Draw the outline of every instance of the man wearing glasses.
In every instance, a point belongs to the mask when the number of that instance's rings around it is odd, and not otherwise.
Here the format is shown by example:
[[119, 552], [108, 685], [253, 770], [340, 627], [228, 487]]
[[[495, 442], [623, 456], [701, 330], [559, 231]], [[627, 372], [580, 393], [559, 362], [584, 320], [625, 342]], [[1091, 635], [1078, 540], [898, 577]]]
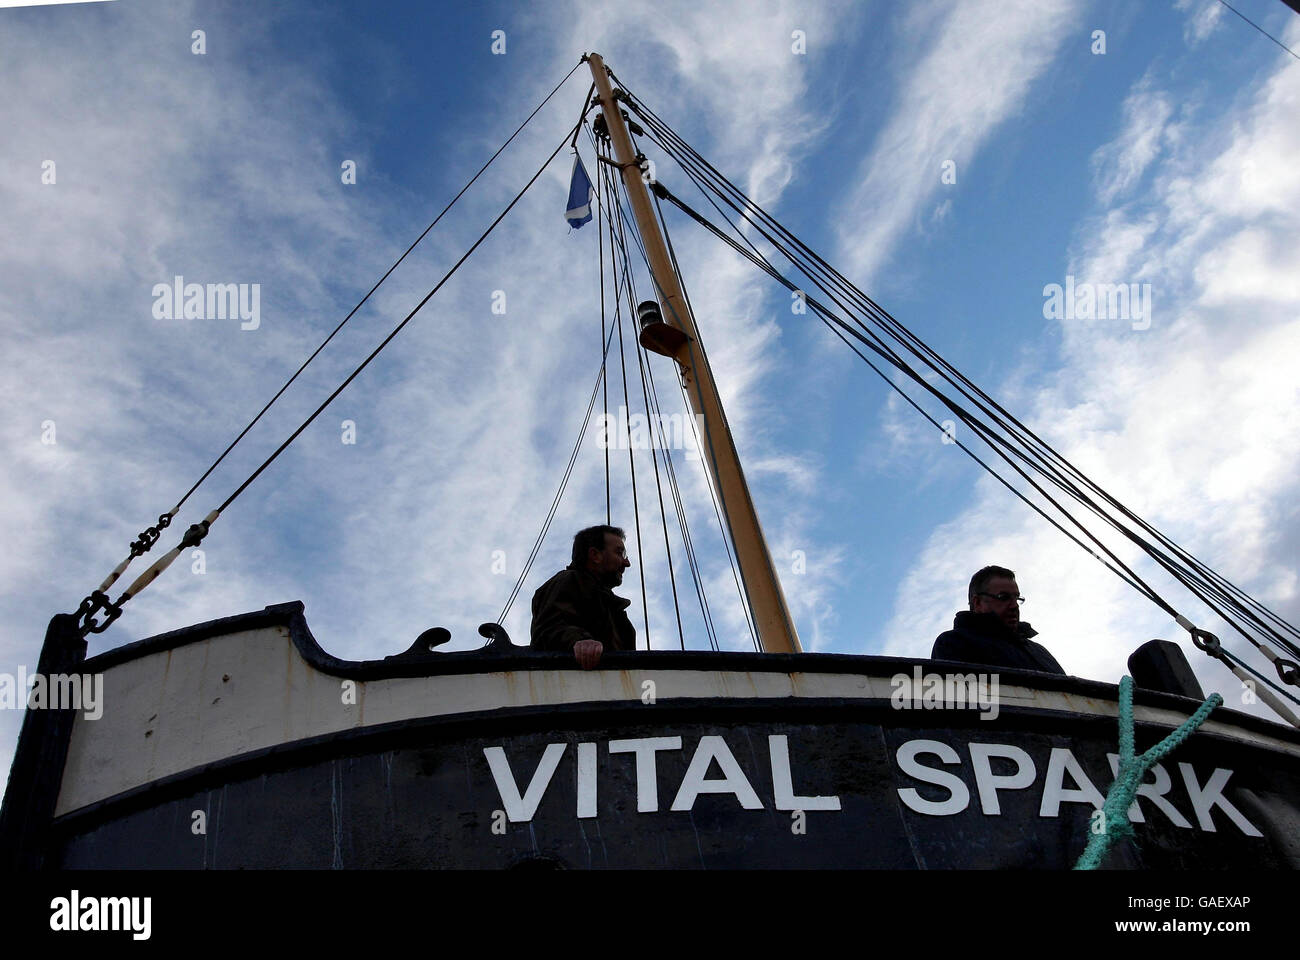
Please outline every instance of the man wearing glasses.
[[966, 662], [1017, 669], [1025, 669], [1064, 675], [1065, 671], [1045, 647], [1031, 640], [1038, 632], [1020, 618], [1020, 606], [1024, 601], [1011, 570], [996, 566], [985, 566], [972, 577], [968, 593], [970, 610], [956, 613], [953, 629], [942, 634], [936, 639], [931, 655], [932, 659]]

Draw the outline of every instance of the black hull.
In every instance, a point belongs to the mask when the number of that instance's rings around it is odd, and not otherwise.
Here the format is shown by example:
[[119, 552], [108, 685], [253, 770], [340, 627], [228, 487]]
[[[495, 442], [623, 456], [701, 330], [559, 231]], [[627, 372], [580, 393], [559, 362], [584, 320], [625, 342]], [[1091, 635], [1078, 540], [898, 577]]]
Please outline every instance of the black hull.
[[[904, 726], [890, 707], [835, 703], [793, 705], [778, 711], [764, 703], [660, 704], [604, 709], [541, 710], [507, 718], [473, 717], [368, 733], [266, 754], [168, 784], [56, 823], [57, 865], [67, 868], [636, 868], [1071, 868], [1088, 842], [1093, 804], [1080, 800], [1062, 801], [1054, 816], [1042, 809], [1052, 749], [1067, 749], [1100, 792], [1109, 787], [1115, 725], [1079, 717], [1008, 716], [995, 730], [953, 725], [951, 716], [911, 717]], [[1189, 826], [1180, 826], [1147, 799], [1140, 802], [1147, 823], [1135, 825], [1139, 842], [1118, 844], [1105, 866], [1147, 869], [1270, 869], [1300, 865], [1300, 831], [1278, 829], [1294, 821], [1294, 799], [1300, 795], [1300, 760], [1285, 765], [1207, 735], [1172, 757], [1167, 801]], [[722, 737], [763, 808], [745, 810], [737, 793], [699, 794], [686, 811], [670, 809], [692, 756], [704, 736]], [[931, 753], [923, 762], [956, 775], [969, 793], [964, 809], [944, 816], [916, 812], [899, 798], [909, 788], [934, 801], [952, 797], [952, 791], [908, 776], [896, 761], [900, 747], [922, 739], [953, 746], [962, 763], [944, 765]], [[970, 742], [1020, 746], [1032, 759], [1036, 773], [1030, 787], [997, 790], [998, 813], [984, 813], [969, 751]], [[502, 745], [523, 794], [548, 744], [565, 743], [564, 753], [535, 812], [526, 822], [510, 822], [483, 750]], [[608, 752], [609, 741], [680, 735], [683, 749], [657, 751], [658, 811], [638, 812], [635, 756]], [[835, 796], [841, 808], [799, 814], [777, 809], [769, 751], [769, 735], [786, 736], [794, 788], [800, 796]], [[1178, 764], [1187, 763], [1201, 789], [1217, 768], [1231, 771], [1224, 797], [1262, 836], [1249, 836], [1218, 806], [1209, 811], [1210, 831], [1200, 824]], [[596, 743], [597, 817], [578, 817], [577, 744]], [[206, 834], [193, 834], [195, 810], [205, 812]], [[1138, 730], [1139, 748], [1165, 731]], [[1082, 785], [1066, 772], [1059, 785], [1077, 791]], [[707, 780], [725, 779], [715, 760]]]
[[[169, 759], [176, 771], [115, 790], [89, 777], [94, 753], [127, 734], [78, 720], [58, 812], [44, 850], [45, 866], [79, 869], [699, 868], [1069, 869], [1088, 843], [1095, 809], [1113, 779], [1110, 755], [1117, 754], [1116, 687], [1070, 678], [1003, 672], [1004, 701], [995, 718], [977, 709], [932, 709], [879, 695], [891, 675], [910, 674], [918, 662], [872, 657], [652, 653], [614, 655], [602, 670], [584, 674], [559, 655], [448, 654], [350, 664], [328, 658], [311, 639], [296, 604], [179, 632], [87, 662], [111, 678], [114, 670], [163, 655], [175, 677], [185, 645], [216, 638], [203, 655], [203, 669], [235, 690], [231, 671], [261, 650], [283, 661], [278, 638], [298, 649], [290, 673], [305, 666], [326, 692], [351, 682], [367, 686], [366, 717], [375, 713], [378, 694], [415, 698], [399, 706], [411, 716], [385, 723], [354, 716], [346, 728], [213, 757], [198, 745]], [[1144, 781], [1153, 787], [1138, 800], [1137, 842], [1120, 841], [1104, 864], [1114, 868], [1255, 870], [1300, 867], [1300, 737], [1292, 730], [1223, 708]], [[1198, 705], [1184, 697], [1138, 691], [1137, 749], [1153, 745]], [[418, 700], [434, 681], [511, 691], [515, 702], [437, 713]], [[177, 728], [245, 736], [254, 719], [224, 714], [177, 718]], [[620, 695], [577, 699], [576, 690], [616, 678]], [[792, 689], [785, 695], [754, 695], [783, 683]], [[281, 633], [249, 633], [268, 624], [288, 625]], [[926, 673], [958, 666], [920, 661]], [[644, 694], [647, 676], [658, 686], [658, 700]], [[858, 688], [860, 696], [819, 695]], [[153, 716], [144, 737], [161, 728]]]

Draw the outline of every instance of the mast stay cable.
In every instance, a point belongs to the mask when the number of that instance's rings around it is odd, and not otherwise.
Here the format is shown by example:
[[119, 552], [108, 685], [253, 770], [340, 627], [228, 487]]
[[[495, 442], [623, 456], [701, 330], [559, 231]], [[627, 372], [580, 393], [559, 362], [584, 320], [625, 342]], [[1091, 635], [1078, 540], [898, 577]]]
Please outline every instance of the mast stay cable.
[[[1267, 686], [1288, 699], [1300, 705], [1294, 696], [1280, 689], [1276, 684], [1243, 661], [1235, 660], [1219, 647], [1217, 638], [1203, 631], [1194, 631], [1193, 639], [1197, 646], [1211, 656], [1223, 661], [1227, 667], [1242, 680], [1253, 686], [1253, 680], [1243, 675], [1240, 668], [1243, 668]], [[1083, 549], [1087, 551], [1088, 547], [1054, 518], [1050, 516], [1039, 506], [1031, 501], [962, 442], [954, 439], [953, 443], [965, 452], [996, 480], [1004, 485], [1012, 493]], [[864, 362], [908, 403], [935, 427], [943, 432], [945, 427], [920, 406], [863, 354], [845, 339], [839, 331], [832, 328], [833, 332], [851, 348]], [[1064, 513], [1068, 519], [1080, 526], [1089, 537], [1095, 540], [1095, 537], [1036, 484], [1015, 464], [1011, 464], [1012, 468], [1023, 477], [1053, 505]], [[1294, 723], [1300, 724], [1289, 710], [1273, 698], [1266, 690], [1256, 689], [1256, 693], [1270, 705], [1278, 713]], [[808, 298], [807, 302], [829, 328], [829, 320], [842, 325], [842, 321], [827, 311], [824, 306], [813, 298]], [[1132, 582], [1125, 574], [1094, 553], [1106, 567], [1126, 582]], [[742, 255], [746, 252], [715, 228], [709, 225], [719, 237], [730, 244]], [[771, 275], [787, 286], [790, 290], [797, 290], [795, 285], [773, 270]], [[976, 422], [972, 424], [988, 443], [988, 438], [980, 423]], [[1185, 618], [1175, 613], [1175, 617], [1182, 625], [1186, 626]], [[1280, 667], [1285, 667], [1285, 662], [1278, 662], [1279, 658], [1270, 657]], [[1001, 451], [995, 450], [1004, 459], [1009, 459]], [[675, 197], [669, 196], [670, 201], [678, 203]], [[685, 210], [693, 214], [694, 212], [679, 204]], [[1127, 566], [1116, 560], [1127, 570]], [[753, 259], [755, 263], [759, 263], [759, 259]], [[856, 336], [856, 331], [849, 331]], [[1265, 647], [1265, 654], [1270, 655]], [[952, 408], [960, 412], [960, 408]]]
[[[640, 582], [643, 605], [643, 620], [648, 650], [650, 643], [650, 631], [648, 621], [648, 603], [645, 578], [645, 569], [642, 548], [642, 540], [633, 444], [628, 443], [628, 455], [638, 562], [638, 574]], [[626, 364], [626, 350], [624, 344], [624, 317], [618, 297], [618, 279], [616, 274], [615, 279], [615, 297], [617, 304], [615, 314], [615, 323], [618, 333], [620, 366], [625, 409], [631, 417]], [[625, 292], [629, 294], [631, 302], [635, 303], [635, 295], [632, 287], [630, 271], [628, 271]], [[631, 316], [635, 318], [635, 311], [631, 311]]]
[[[1104, 565], [1169, 613], [1190, 632], [1196, 645], [1211, 655], [1218, 655], [1210, 646], [1214, 638], [1185, 619], [994, 445], [998, 443], [1095, 513], [1137, 545], [1269, 658], [1284, 682], [1296, 684], [1296, 664], [1273, 653], [1212, 601], [1221, 601], [1294, 654], [1297, 647], [1256, 614], [1256, 610], [1283, 629], [1300, 636], [1295, 628], [1213, 571], [1119, 503], [995, 402], [796, 238], [732, 184], [633, 96], [624, 89], [621, 99], [650, 127], [652, 139], [669, 154], [708, 197], [698, 178], [706, 178], [712, 190], [842, 308], [868, 334], [869, 340], [853, 329], [848, 331], [948, 406], [1027, 481], [1131, 575], [1125, 576], [1103, 560]], [[857, 302], [858, 308], [910, 352], [975, 403], [993, 423], [1026, 448], [1020, 450], [919, 376], [836, 295], [833, 288]], [[778, 276], [765, 259], [748, 253], [659, 185], [658, 192], [794, 291], [798, 288]], [[1070, 479], [1075, 477], [1123, 516], [1173, 551], [1174, 558], [1119, 522]], [[819, 304], [815, 310], [820, 319], [847, 326]], [[871, 366], [914, 407], [921, 410], [892, 380]], [[790, 239], [789, 247], [773, 236], [774, 232]]]
[[83, 601], [76, 614], [87, 628], [82, 632], [102, 632], [111, 620], [100, 623], [93, 621], [93, 614], [110, 606], [106, 593], [125, 571], [135, 558], [149, 552], [189, 498], [234, 448], [262, 418], [270, 408], [416, 247], [574, 74], [584, 62], [580, 59], [449, 202], [289, 378], [184, 494], [171, 509], [159, 515], [157, 522], [143, 530], [129, 546], [129, 553]]
[[[711, 480], [706, 483], [721, 537], [739, 596], [742, 610], [755, 649], [761, 652], [762, 647], [756, 633], [749, 597], [737, 571], [737, 559], [733, 555], [726, 525], [722, 518], [718, 496]], [[660, 223], [672, 265], [678, 277], [678, 282], [689, 309], [693, 310], [666, 224], [660, 215]], [[693, 418], [690, 418], [692, 433], [707, 473], [707, 463], [713, 458], [711, 437], [707, 434], [708, 428], [705, 424], [706, 436], [700, 436]], [[631, 216], [620, 204], [620, 216], [628, 231], [632, 234], [647, 270], [654, 281], [654, 272], [650, 265], [648, 255], [638, 233], [631, 229]], [[695, 346], [699, 348], [703, 362], [707, 364], [707, 351], [704, 344], [702, 332], [697, 329]], [[679, 375], [677, 382], [684, 409], [690, 409], [690, 404], [683, 381]], [[689, 534], [689, 529], [684, 527], [684, 539], [693, 562], [694, 553]], [[706, 611], [706, 628], [711, 629], [711, 616], [707, 614], [707, 600], [702, 597], [703, 605]], [[670, 476], [674, 484], [676, 483], [675, 473], [672, 469], [671, 456], [665, 451], [668, 458]], [[664, 293], [656, 281], [655, 286], [662, 299]], [[704, 458], [703, 453], [707, 448], [710, 458]]]
[[[101, 632], [121, 615], [123, 604], [141, 592], [168, 567], [186, 547], [197, 546], [207, 534], [211, 526], [226, 508], [237, 499], [375, 358], [448, 281], [488, 237], [540, 177], [569, 140], [572, 131], [566, 131], [565, 136], [523, 187], [509, 202], [502, 211], [437, 283], [354, 370], [250, 476], [220, 505], [199, 522], [189, 528], [179, 544], [143, 572], [115, 602], [98, 602], [94, 595], [84, 600], [75, 615], [81, 620], [78, 629], [82, 636], [89, 632]], [[99, 610], [106, 611], [103, 622], [94, 621], [93, 614]], [[98, 590], [103, 601], [108, 599]]]
[[560, 483], [540, 532], [536, 538], [521, 572], [496, 622], [503, 624], [529, 573], [557, 511], [570, 478], [583, 438], [587, 432], [596, 396], [607, 379], [607, 356], [614, 332], [612, 325], [604, 344], [600, 366], [583, 421]]
[[[715, 650], [721, 650], [708, 598], [703, 576], [686, 515], [684, 502], [678, 483], [670, 452], [664, 450], [670, 487], [691, 575], [700, 605], [701, 613], [710, 647]], [[616, 239], [624, 258], [624, 264], [628, 263], [628, 249], [626, 234], [631, 234], [652, 277], [654, 272], [649, 270], [649, 264], [638, 234], [630, 225], [630, 218], [621, 199], [615, 204], [620, 222]], [[732, 565], [733, 577], [739, 583], [724, 529], [722, 534], [729, 561]], [[662, 415], [656, 400], [653, 411], [647, 394], [647, 411], [657, 416]], [[741, 602], [747, 624], [751, 623], [745, 597], [741, 591]], [[716, 500], [711, 484], [707, 484], [714, 503], [715, 516], [719, 515]], [[758, 647], [750, 624], [751, 638]], [[601, 169], [612, 178], [606, 167]], [[697, 444], [697, 449], [703, 450], [703, 446]], [[685, 397], [683, 389], [683, 400], [685, 405]], [[694, 425], [692, 420], [692, 430], [694, 434]]]
[[[716, 494], [711, 483], [706, 482], [721, 537], [740, 601], [740, 605], [752, 643], [756, 651], [762, 652], [762, 645], [758, 638], [752, 614], [743, 589], [740, 584], [737, 563], [731, 552], [731, 546], [720, 512]], [[688, 309], [696, 315], [663, 213], [659, 198], [655, 196], [656, 209], [671, 262]], [[688, 416], [687, 421], [691, 427], [697, 451], [702, 451], [704, 440], [699, 434], [694, 418]], [[679, 379], [678, 386], [684, 409], [689, 409], [689, 403], [684, 386]], [[707, 353], [701, 338], [698, 345], [707, 364]], [[651, 372], [651, 392], [655, 393], [652, 370]], [[658, 408], [657, 396], [655, 402]]]
[[[613, 161], [591, 133], [592, 144], [600, 161], [600, 172], [604, 191], [603, 200], [610, 208], [608, 218], [610, 226], [611, 256], [617, 253], [625, 281], [623, 291], [626, 296], [629, 315], [635, 316], [638, 299], [627, 240], [622, 202], [610, 166]], [[679, 492], [672, 485], [675, 481], [670, 473], [670, 489], [683, 545], [710, 647], [718, 649], [706, 593], [692, 546], [689, 527]], [[669, 559], [669, 579], [674, 601], [674, 611], [679, 627], [679, 644], [685, 649], [684, 629], [681, 623], [680, 610], [667, 535], [666, 521], [661, 487], [657, 491], [659, 500], [667, 555]], [[648, 421], [652, 422], [652, 410], [645, 392], [643, 374], [643, 400]], [[656, 482], [659, 483], [658, 463], [655, 459]], [[635, 341], [640, 365], [639, 341]]]
[[[836, 272], [823, 260], [810, 250], [778, 223], [746, 197], [736, 188], [732, 184], [719, 174], [713, 168], [709, 167], [715, 176], [724, 181], [727, 188], [740, 197], [745, 201], [746, 207], [744, 210], [737, 208], [735, 204], [724, 198], [724, 201], [734, 208], [744, 217], [749, 217], [748, 210], [755, 209], [769, 222], [773, 224], [777, 230], [782, 231], [828, 271], [832, 274], [833, 278], [839, 281], [842, 287], [846, 287], [871, 309], [884, 318], [883, 322], [887, 322], [916, 344], [922, 350], [942, 367], [963, 383], [968, 386], [977, 394], [980, 399], [986, 400], [1000, 413], [1006, 416], [1010, 423], [1001, 422], [997, 417], [977, 400], [977, 404], [997, 422], [1010, 432], [1014, 432], [1017, 428], [1029, 437], [1031, 441], [1036, 442], [1041, 445], [1048, 455], [1056, 459], [1075, 475], [1081, 479], [1084, 483], [1094, 489], [1117, 509], [1123, 514], [1127, 516], [1147, 530], [1163, 542], [1170, 546], [1176, 553], [1188, 563], [1194, 566], [1194, 572], [1203, 572], [1207, 578], [1211, 579], [1215, 582], [1203, 585], [1208, 591], [1216, 595], [1222, 595], [1224, 592], [1223, 588], [1236, 592], [1240, 600], [1258, 609], [1285, 629], [1289, 630], [1299, 638], [1300, 634], [1296, 629], [1253, 599], [1239, 590], [1215, 573], [1194, 557], [1192, 557], [1167, 538], [1155, 530], [1126, 508], [1116, 500], [1095, 484], [1094, 484], [1071, 464], [1044, 443], [1012, 416], [988, 397], [951, 365], [936, 353], [929, 348], [909, 331], [891, 317], [881, 308], [868, 298]], [[1243, 611], [1248, 618], [1253, 620], [1257, 623], [1274, 633], [1275, 637], [1287, 647], [1294, 652], [1300, 652], [1297, 648], [1290, 644], [1286, 638], [1278, 636], [1275, 631], [1273, 631], [1265, 625], [1248, 610]], [[792, 256], [784, 249], [781, 251], [786, 254], [796, 266], [808, 274], [807, 266]], [[892, 351], [888, 351], [888, 358], [902, 369], [897, 357]], [[979, 431], [982, 425], [977, 422], [971, 422], [972, 427]], [[951, 403], [936, 392], [936, 395], [948, 405], [952, 407]], [[970, 391], [965, 390], [959, 383], [958, 388], [970, 396]], [[877, 337], [877, 346], [872, 348], [877, 350], [877, 352], [882, 352], [877, 348], [881, 345]], [[1072, 494], [1083, 501], [1079, 496], [1076, 490], [1071, 490]], [[707, 166], [707, 162], [703, 158], [699, 158], [699, 162]], [[1153, 601], [1161, 603], [1160, 599], [1156, 596], [1152, 596]], [[1016, 455], [1025, 458], [1025, 454], [1016, 451]], [[1005, 441], [995, 437], [997, 441], [1005, 444]], [[773, 239], [764, 232], [764, 236], [771, 240]], [[686, 145], [686, 149], [690, 150], [693, 154], [693, 149]], [[940, 375], [945, 375], [944, 370], [939, 370]], [[689, 168], [684, 166], [689, 176], [690, 172]], [[860, 325], [862, 321], [854, 317]], [[955, 411], [964, 415], [964, 411]], [[673, 134], [669, 131], [670, 136], [677, 136]], [[951, 380], [951, 376], [946, 376], [947, 379]], [[1284, 664], [1277, 664], [1281, 668]], [[1134, 538], [1130, 534], [1130, 540]], [[693, 156], [699, 157], [698, 153]], [[681, 158], [677, 157], [680, 163]], [[763, 232], [760, 226], [759, 231]], [[690, 215], [694, 216], [693, 211]], [[1187, 585], [1184, 580], [1184, 585]], [[777, 242], [773, 240], [774, 244]], [[933, 392], [933, 390], [927, 386]]]
[[[670, 540], [667, 526], [662, 484], [659, 469], [657, 444], [651, 443], [652, 466], [654, 470], [656, 491], [661, 517], [661, 527], [663, 535], [675, 618], [679, 635], [679, 643], [682, 650], [686, 648]], [[643, 396], [648, 415], [651, 409], [646, 380], [646, 366], [639, 340], [634, 340], [641, 380]], [[600, 168], [601, 189], [598, 193], [598, 204], [603, 214], [611, 192], [608, 169]], [[613, 214], [609, 218], [611, 265], [617, 279], [617, 266], [615, 262], [616, 242]], [[598, 158], [607, 157], [607, 152], [602, 152], [590, 130], [589, 134]], [[647, 649], [650, 648], [647, 624]], [[649, 423], [654, 424], [656, 419], [651, 418]], [[606, 418], [607, 428], [610, 421]]]

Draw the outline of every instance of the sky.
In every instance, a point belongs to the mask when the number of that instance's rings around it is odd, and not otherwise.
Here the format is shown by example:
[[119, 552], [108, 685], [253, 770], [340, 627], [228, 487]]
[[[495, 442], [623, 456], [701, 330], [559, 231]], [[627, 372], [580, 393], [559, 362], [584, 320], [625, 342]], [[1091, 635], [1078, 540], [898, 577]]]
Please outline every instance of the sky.
[[[119, 1], [0, 10], [0, 345], [0, 541], [0, 672], [34, 671], [46, 623], [94, 590], [140, 531], [170, 507], [585, 52], [600, 52], [622, 81], [699, 152], [920, 337], [1129, 507], [1294, 624], [1300, 616], [1296, 357], [1300, 357], [1300, 124], [1300, 62], [1216, 1], [619, 2], [310, 4]], [[207, 620], [301, 599], [313, 634], [328, 653], [359, 661], [399, 653], [429, 626], [448, 627], [455, 651], [480, 646], [477, 624], [498, 618], [549, 511], [600, 367], [598, 232], [563, 222], [571, 158], [567, 145], [493, 233], [365, 371], [218, 519], [196, 557], [188, 552], [90, 641], [90, 654]], [[1016, 570], [1027, 619], [1069, 674], [1116, 683], [1135, 647], [1156, 636], [1180, 642], [1203, 684], [1242, 710], [1237, 680], [1194, 648], [1181, 628], [998, 485], [905, 404], [787, 293], [678, 214], [666, 220], [769, 545], [805, 651], [924, 657], [964, 603], [970, 574], [990, 562]], [[438, 282], [572, 130], [591, 80], [584, 64], [188, 501], [150, 560], [234, 491]], [[636, 452], [640, 534], [623, 451], [611, 451], [612, 522], [628, 530], [630, 615], [657, 650], [680, 646], [649, 453]], [[555, 519], [504, 626], [526, 644], [532, 591], [567, 562], [573, 531], [605, 520], [605, 460], [590, 427]], [[674, 460], [720, 648], [753, 649], [702, 471], [679, 450]], [[155, 289], [175, 279], [257, 287], [257, 318], [167, 316]], [[1150, 292], [1144, 320], [1053, 316], [1048, 289], [1074, 284], [1136, 284]], [[1133, 552], [1122, 553], [1173, 606], [1262, 669], [1264, 662], [1183, 590]], [[686, 648], [710, 647], [670, 509], [670, 534]], [[1241, 0], [1233, 6], [1296, 51], [1300, 18], [1277, 0]], [[664, 412], [683, 410], [669, 359], [651, 361]], [[659, 180], [690, 203], [695, 188], [649, 144]], [[0, 756], [11, 756], [22, 712], [1, 710]], [[621, 402], [622, 382], [611, 361], [610, 412]], [[146, 565], [137, 559], [113, 596]]]

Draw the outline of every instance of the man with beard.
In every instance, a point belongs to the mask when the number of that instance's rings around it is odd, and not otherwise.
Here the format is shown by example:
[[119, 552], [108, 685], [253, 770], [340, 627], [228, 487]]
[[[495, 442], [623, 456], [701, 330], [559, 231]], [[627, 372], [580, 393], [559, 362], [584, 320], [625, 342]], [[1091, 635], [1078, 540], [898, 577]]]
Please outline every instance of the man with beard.
[[605, 650], [636, 650], [636, 632], [625, 611], [631, 601], [613, 594], [611, 589], [621, 584], [624, 570], [631, 566], [626, 553], [624, 530], [599, 524], [580, 531], [574, 537], [570, 565], [551, 578], [535, 592], [532, 603], [531, 648], [535, 650], [572, 651], [579, 665], [586, 669], [596, 666]]
[[1012, 570], [996, 566], [988, 566], [978, 571], [971, 580], [968, 592], [969, 610], [956, 613], [953, 630], [942, 633], [934, 642], [931, 659], [965, 662], [1066, 675], [1065, 671], [1045, 647], [1031, 640], [1037, 633], [1028, 623], [1020, 620], [1019, 609], [1023, 601]]

